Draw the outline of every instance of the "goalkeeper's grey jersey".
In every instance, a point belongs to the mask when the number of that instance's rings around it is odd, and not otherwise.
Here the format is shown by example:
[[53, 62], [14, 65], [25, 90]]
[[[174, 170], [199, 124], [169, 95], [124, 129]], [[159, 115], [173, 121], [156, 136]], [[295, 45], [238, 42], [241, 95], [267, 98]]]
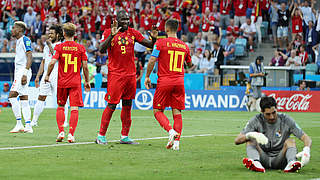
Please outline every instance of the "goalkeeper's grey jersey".
[[301, 128], [297, 125], [293, 119], [287, 115], [280, 113], [278, 113], [277, 122], [273, 124], [269, 124], [262, 113], [260, 113], [254, 117], [250, 120], [242, 131], [243, 135], [249, 132], [259, 132], [264, 134], [268, 139], [268, 144], [264, 145], [259, 144], [261, 145], [260, 146], [264, 152], [265, 152], [270, 156], [275, 156], [279, 154], [279, 153], [282, 149], [285, 141], [289, 138], [291, 134], [293, 134], [298, 138], [300, 139], [304, 133]]

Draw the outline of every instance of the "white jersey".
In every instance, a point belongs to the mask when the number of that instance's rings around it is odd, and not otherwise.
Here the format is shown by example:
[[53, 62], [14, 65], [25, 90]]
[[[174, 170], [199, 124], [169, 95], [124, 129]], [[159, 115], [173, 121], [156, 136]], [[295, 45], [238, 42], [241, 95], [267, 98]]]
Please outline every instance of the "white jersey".
[[[47, 73], [48, 67], [52, 58], [52, 55], [49, 48], [47, 44], [46, 44], [43, 50], [43, 54], [44, 66], [44, 73], [42, 74], [46, 75]], [[57, 78], [58, 72], [58, 63], [57, 61], [52, 72], [50, 76], [55, 77], [53, 78]], [[56, 45], [61, 43], [62, 42], [57, 42], [53, 44], [52, 43], [52, 48], [54, 49]]]
[[16, 45], [15, 65], [15, 71], [20, 71], [26, 68], [27, 60], [26, 52], [28, 51], [32, 51], [31, 42], [31, 40], [27, 37], [23, 35], [22, 37], [17, 40]]

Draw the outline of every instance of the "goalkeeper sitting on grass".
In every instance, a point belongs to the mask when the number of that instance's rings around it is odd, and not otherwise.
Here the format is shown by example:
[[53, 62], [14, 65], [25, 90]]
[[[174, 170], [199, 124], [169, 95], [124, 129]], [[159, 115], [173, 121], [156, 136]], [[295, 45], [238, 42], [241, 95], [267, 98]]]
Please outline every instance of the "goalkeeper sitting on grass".
[[[311, 138], [305, 133], [302, 130], [291, 117], [281, 113], [277, 114], [277, 104], [273, 97], [263, 97], [260, 102], [261, 113], [252, 118], [235, 140], [235, 145], [246, 143], [247, 158], [243, 158], [243, 164], [249, 169], [253, 171], [265, 172], [265, 168], [272, 169], [284, 169], [284, 172], [295, 172], [308, 163], [310, 159]], [[294, 134], [298, 138], [304, 142], [304, 146], [303, 151], [297, 154], [297, 148], [294, 139], [290, 138], [290, 134]], [[295, 158], [301, 158], [300, 162]]]

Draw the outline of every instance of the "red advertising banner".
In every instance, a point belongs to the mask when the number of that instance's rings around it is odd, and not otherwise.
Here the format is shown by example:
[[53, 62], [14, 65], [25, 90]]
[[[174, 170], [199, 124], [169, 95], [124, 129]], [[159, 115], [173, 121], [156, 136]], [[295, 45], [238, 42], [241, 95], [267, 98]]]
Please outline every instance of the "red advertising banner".
[[264, 93], [268, 96], [274, 97], [276, 100], [278, 108], [279, 111], [300, 112], [320, 112], [320, 91], [274, 91], [266, 90], [262, 92]]

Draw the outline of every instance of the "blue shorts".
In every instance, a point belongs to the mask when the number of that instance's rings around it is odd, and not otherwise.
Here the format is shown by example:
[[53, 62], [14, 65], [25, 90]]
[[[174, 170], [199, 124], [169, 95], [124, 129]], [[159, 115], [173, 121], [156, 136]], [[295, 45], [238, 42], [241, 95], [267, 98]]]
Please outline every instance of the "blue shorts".
[[279, 38], [284, 37], [288, 37], [288, 27], [286, 27], [278, 26], [277, 33], [277, 37]]

